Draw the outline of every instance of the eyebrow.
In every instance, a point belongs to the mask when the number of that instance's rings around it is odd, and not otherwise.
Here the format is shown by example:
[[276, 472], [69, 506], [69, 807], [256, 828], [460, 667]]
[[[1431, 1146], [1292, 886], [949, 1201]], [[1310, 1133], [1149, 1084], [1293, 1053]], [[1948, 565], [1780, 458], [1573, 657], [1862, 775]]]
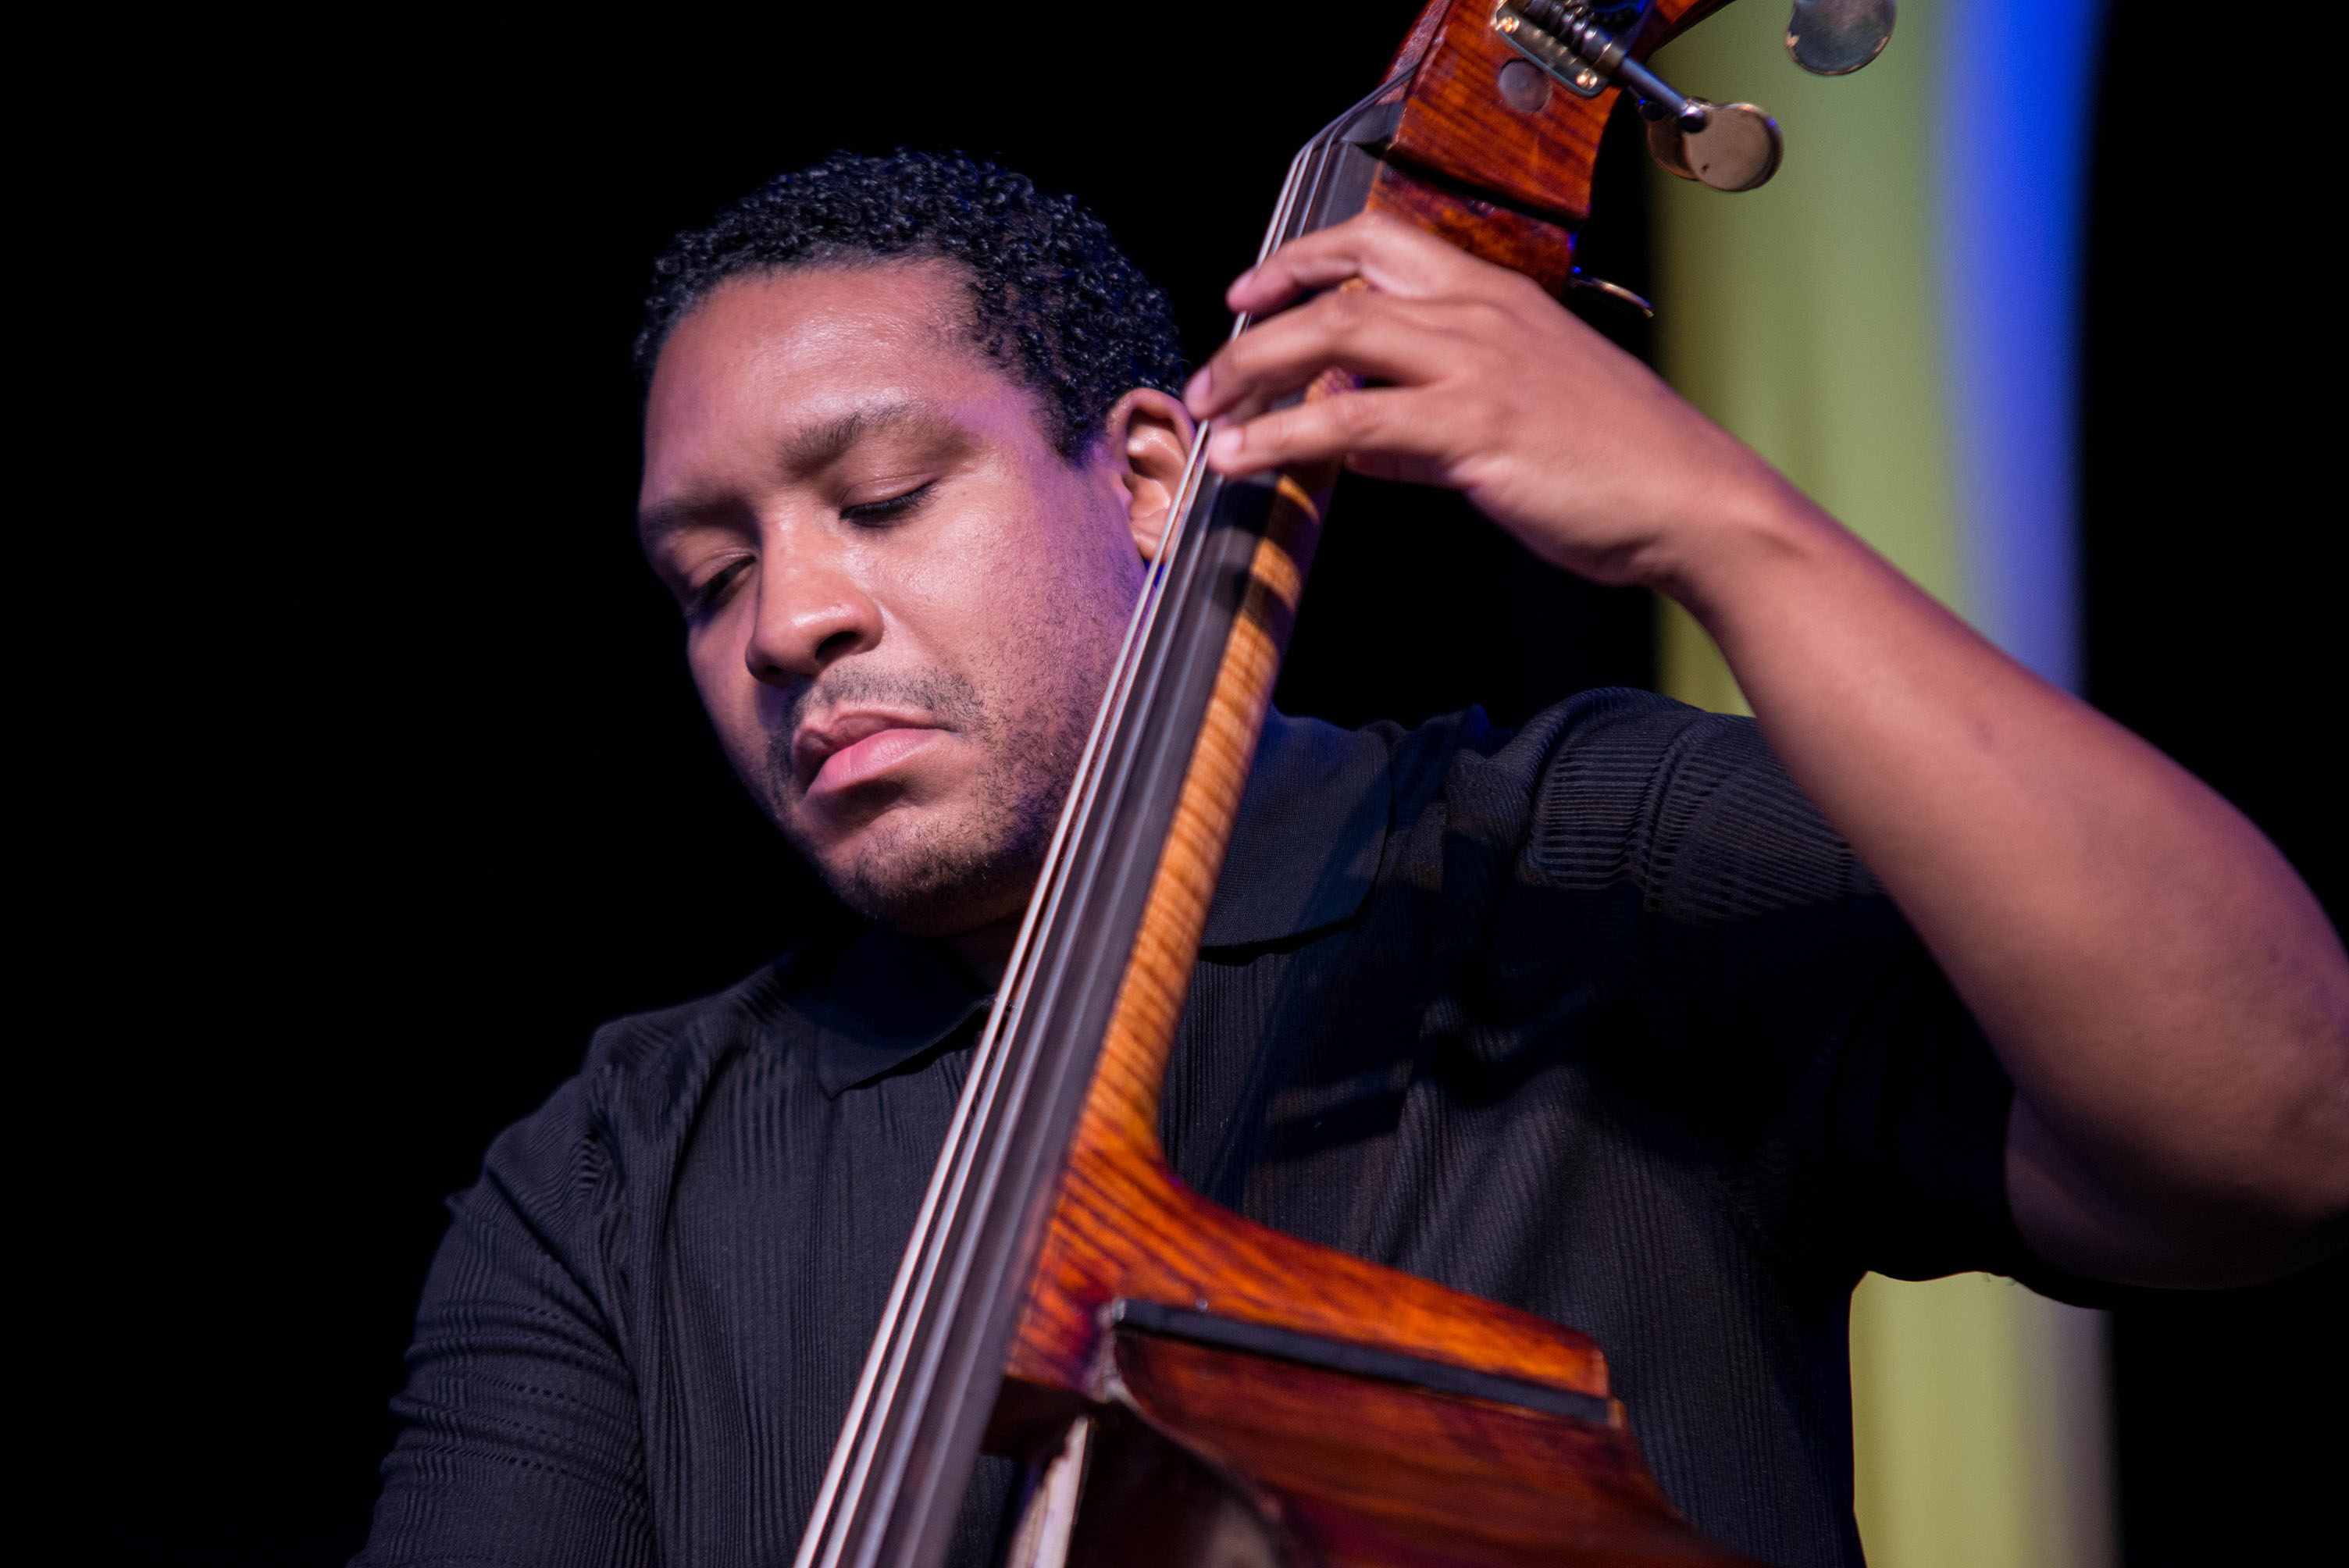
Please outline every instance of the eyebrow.
[[838, 418], [804, 428], [785, 439], [779, 453], [779, 466], [790, 473], [803, 475], [820, 471], [864, 439], [881, 433], [902, 430], [922, 433], [960, 433], [958, 428], [928, 405], [907, 397], [879, 398], [854, 408]]
[[[776, 467], [781, 471], [798, 478], [818, 473], [864, 440], [880, 434], [901, 431], [968, 440], [968, 431], [927, 403], [909, 397], [893, 397], [874, 398], [838, 416], [788, 435], [778, 449]], [[681, 527], [716, 504], [712, 499], [688, 496], [645, 510], [638, 517], [638, 535], [647, 542]]]

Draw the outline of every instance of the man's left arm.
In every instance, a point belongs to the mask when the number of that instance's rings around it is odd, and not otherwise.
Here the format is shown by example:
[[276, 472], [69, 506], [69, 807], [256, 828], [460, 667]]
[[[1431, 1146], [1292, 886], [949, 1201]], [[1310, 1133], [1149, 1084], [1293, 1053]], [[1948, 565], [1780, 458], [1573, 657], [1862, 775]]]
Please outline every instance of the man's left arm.
[[[1544, 559], [1607, 583], [1645, 583], [1685, 604], [1717, 641], [1783, 764], [1895, 898], [1985, 1032], [2016, 1087], [2005, 1154], [2008, 1199], [2024, 1239], [2048, 1262], [2080, 1275], [2140, 1284], [2215, 1285], [2270, 1278], [2328, 1253], [2349, 1233], [2349, 959], [2315, 899], [2265, 838], [2221, 799], [2141, 739], [2019, 666], [1940, 606], [1759, 459], [1526, 281], [1400, 224], [1367, 218], [1292, 242], [1233, 285], [1231, 304], [1260, 315], [1326, 289], [1226, 345], [1187, 389], [1193, 413], [1214, 420], [1208, 460], [1226, 474], [1340, 456], [1360, 471], [1454, 487]], [[1366, 389], [1280, 409], [1269, 407], [1333, 366], [1367, 379]]]

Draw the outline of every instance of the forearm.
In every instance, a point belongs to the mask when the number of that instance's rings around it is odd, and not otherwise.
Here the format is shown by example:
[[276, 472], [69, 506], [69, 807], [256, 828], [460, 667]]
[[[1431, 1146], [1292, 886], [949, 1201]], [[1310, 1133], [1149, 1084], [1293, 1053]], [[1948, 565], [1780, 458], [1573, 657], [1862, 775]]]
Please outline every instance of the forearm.
[[2337, 1242], [2349, 1197], [2349, 965], [2320, 908], [2271, 845], [2224, 801], [2133, 735], [2010, 661], [1790, 489], [1758, 483], [1725, 504], [1732, 515], [1656, 563], [1656, 584], [1682, 600], [1718, 640], [1776, 754], [1899, 902], [1984, 1029], [2018, 1088], [2009, 1190], [2027, 1237], [2052, 1261], [2102, 1276], [2165, 1283], [2217, 1283], [2288, 1269]]
[[[2349, 963], [2313, 898], [2263, 838], [2223, 802], [2140, 740], [2009, 662], [1808, 502], [1745, 449], [1526, 283], [1396, 224], [1363, 218], [1289, 243], [1232, 286], [1231, 305], [1268, 318], [1226, 345], [1185, 389], [1193, 415], [1219, 421], [1207, 460], [1228, 474], [1342, 457], [1360, 471], [1453, 486], [1543, 558], [1606, 583], [1646, 582], [1683, 602], [1715, 635], [1786, 768], [1901, 905], [1998, 1049], [2018, 1090], [2008, 1190], [2025, 1236], [2053, 1262], [2106, 1277], [2199, 1283], [2285, 1270], [2339, 1234], [2349, 1205]], [[1273, 405], [1333, 366], [1378, 386], [1290, 406]]]

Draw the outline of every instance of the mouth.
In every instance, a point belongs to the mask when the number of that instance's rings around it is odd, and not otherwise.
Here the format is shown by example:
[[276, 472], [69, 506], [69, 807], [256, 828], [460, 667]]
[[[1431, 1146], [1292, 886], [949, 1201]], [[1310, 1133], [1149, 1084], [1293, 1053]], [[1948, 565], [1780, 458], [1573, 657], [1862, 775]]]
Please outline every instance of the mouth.
[[812, 801], [870, 784], [939, 740], [947, 732], [927, 717], [905, 713], [865, 709], [832, 714], [823, 722], [803, 724], [792, 744], [792, 765], [804, 798]]

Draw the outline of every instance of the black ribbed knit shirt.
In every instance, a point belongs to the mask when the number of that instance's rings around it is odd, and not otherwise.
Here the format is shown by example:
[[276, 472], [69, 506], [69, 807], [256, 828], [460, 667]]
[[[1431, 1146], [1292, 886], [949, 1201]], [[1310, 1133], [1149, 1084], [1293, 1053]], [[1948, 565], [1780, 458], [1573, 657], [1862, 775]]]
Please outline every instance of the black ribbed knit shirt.
[[[1635, 1433], [1664, 1491], [1701, 1529], [1766, 1563], [1855, 1565], [1847, 1337], [1848, 1293], [1867, 1269], [1913, 1279], [1972, 1269], [2049, 1279], [2015, 1234], [2003, 1196], [2002, 1150], [2011, 1088], [1961, 1003], [1872, 877], [1789, 780], [1750, 721], [1701, 713], [1642, 693], [1588, 692], [1507, 735], [1473, 711], [1411, 731], [1271, 719], [1218, 891], [1168, 1078], [1162, 1129], [1175, 1168], [1195, 1189], [1261, 1222], [1591, 1333], [1606, 1352]], [[791, 1561], [960, 1086], [987, 1000], [946, 949], [872, 928], [791, 953], [724, 994], [601, 1029], [580, 1074], [492, 1145], [479, 1184], [460, 1196], [420, 1304], [398, 1438], [362, 1563], [766, 1568]], [[957, 1561], [981, 1562], [1009, 1481], [1001, 1461], [985, 1461], [966, 1507]]]

